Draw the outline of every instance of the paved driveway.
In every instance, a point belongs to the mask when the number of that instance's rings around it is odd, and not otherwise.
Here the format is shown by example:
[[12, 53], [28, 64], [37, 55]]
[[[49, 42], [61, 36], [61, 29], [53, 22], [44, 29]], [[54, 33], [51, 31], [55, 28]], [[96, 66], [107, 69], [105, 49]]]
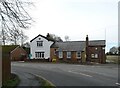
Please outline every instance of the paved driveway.
[[[119, 85], [118, 80], [118, 66], [116, 65], [85, 65], [66, 64], [59, 64], [43, 63], [33, 63], [17, 62], [12, 62], [12, 72], [16, 72], [20, 74], [20, 72], [25, 73], [23, 74], [30, 73], [42, 76], [43, 77], [50, 81], [57, 86], [115, 86]], [[33, 85], [35, 84], [34, 82]]]

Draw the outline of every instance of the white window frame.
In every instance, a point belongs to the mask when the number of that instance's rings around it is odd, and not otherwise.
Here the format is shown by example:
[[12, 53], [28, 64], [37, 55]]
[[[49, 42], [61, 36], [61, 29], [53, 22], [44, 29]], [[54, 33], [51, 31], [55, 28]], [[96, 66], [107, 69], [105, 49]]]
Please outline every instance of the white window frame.
[[[81, 52], [77, 52], [76, 54], [78, 59], [79, 58], [81, 58]], [[79, 56], [80, 54], [80, 57]]]
[[98, 54], [95, 54], [94, 57], [97, 58], [98, 58]]
[[71, 54], [72, 55], [70, 51], [68, 51], [67, 54], [67, 58], [71, 58]]
[[95, 58], [95, 55], [93, 54], [91, 54], [91, 58]]
[[43, 45], [43, 41], [36, 41], [37, 43], [37, 47], [42, 47]]
[[61, 51], [59, 51], [59, 58], [63, 58], [63, 52]]
[[95, 49], [96, 50], [98, 50], [97, 46]]
[[44, 52], [35, 52], [35, 58], [38, 58], [36, 59], [40, 58], [44, 58], [45, 54]]
[[98, 58], [98, 54], [97, 53], [95, 54], [91, 54], [91, 58], [96, 58], [97, 59]]

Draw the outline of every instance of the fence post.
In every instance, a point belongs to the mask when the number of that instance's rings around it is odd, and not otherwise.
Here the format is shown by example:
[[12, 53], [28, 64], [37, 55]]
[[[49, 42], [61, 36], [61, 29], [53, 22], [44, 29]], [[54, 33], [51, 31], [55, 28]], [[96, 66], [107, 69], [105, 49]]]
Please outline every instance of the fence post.
[[2, 42], [0, 40], [0, 88], [2, 87]]

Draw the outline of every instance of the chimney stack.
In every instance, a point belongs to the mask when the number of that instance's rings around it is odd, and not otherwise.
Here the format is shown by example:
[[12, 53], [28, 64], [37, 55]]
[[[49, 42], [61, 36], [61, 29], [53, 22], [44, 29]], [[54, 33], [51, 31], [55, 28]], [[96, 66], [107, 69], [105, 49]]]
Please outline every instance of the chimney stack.
[[87, 34], [86, 36], [86, 47], [88, 47], [89, 43], [89, 39]]
[[89, 54], [89, 48], [88, 50], [89, 43], [89, 39], [87, 34], [86, 37], [86, 58], [87, 62], [89, 59], [88, 54], [89, 56], [88, 52]]

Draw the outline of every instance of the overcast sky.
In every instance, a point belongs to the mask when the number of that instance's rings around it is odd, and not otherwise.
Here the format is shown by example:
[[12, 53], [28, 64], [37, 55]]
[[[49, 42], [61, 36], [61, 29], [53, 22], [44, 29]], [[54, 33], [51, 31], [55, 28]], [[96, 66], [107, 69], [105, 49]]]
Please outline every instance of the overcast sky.
[[28, 8], [30, 9], [29, 12], [31, 16], [35, 22], [32, 25], [30, 29], [25, 31], [26, 35], [28, 35], [30, 40], [40, 34], [45, 36], [47, 33], [51, 33], [60, 36], [64, 41], [64, 37], [67, 35], [68, 35], [71, 41], [76, 41], [85, 40], [86, 35], [88, 34], [90, 40], [102, 40], [106, 39], [106, 51], [108, 51], [110, 47], [119, 45], [118, 44], [118, 1], [120, 0], [34, 0], [34, 7]]

